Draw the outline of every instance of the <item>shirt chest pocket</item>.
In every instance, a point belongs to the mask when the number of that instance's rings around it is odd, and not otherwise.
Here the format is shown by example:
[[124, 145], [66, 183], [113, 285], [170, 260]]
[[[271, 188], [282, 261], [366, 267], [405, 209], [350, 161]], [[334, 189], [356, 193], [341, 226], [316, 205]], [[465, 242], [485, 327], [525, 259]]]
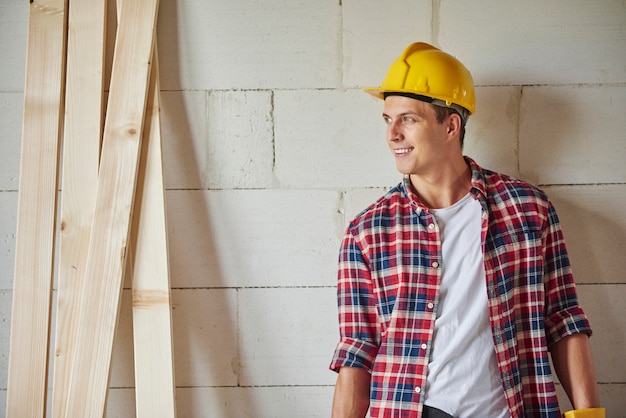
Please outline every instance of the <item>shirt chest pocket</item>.
[[530, 227], [526, 225], [510, 225], [505, 229], [487, 241], [488, 252], [494, 267], [500, 277], [504, 277], [509, 284], [517, 286], [523, 283], [528, 284], [540, 284], [543, 276], [543, 258], [542, 231], [537, 228]]

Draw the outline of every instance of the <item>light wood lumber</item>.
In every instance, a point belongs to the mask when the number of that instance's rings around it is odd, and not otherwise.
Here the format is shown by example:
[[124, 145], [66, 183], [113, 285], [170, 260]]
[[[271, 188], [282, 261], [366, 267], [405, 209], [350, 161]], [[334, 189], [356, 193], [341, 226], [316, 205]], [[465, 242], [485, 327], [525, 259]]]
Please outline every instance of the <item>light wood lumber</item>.
[[30, 2], [25, 80], [22, 143], [16, 235], [15, 264], [8, 373], [6, 416], [24, 418], [45, 416], [52, 280], [53, 272], [54, 231], [56, 212], [57, 178], [60, 133], [61, 129], [65, 62], [66, 0], [34, 0]]
[[175, 386], [172, 335], [171, 306], [165, 202], [161, 145], [158, 57], [155, 40], [153, 67], [150, 81], [148, 102], [139, 171], [133, 225], [132, 242], [134, 250], [131, 254], [132, 261], [132, 296], [135, 376], [136, 418], [151, 418], [157, 416], [164, 418], [172, 418], [176, 417], [175, 404]]
[[75, 348], [88, 251], [89, 235], [95, 207], [103, 114], [103, 84], [107, 0], [72, 0], [68, 6], [68, 23], [65, 118], [64, 125], [60, 236], [53, 388], [52, 395], [52, 418], [64, 417], [70, 380], [73, 355]]
[[[128, 260], [126, 267], [127, 276], [132, 279], [133, 334], [134, 344], [136, 418], [151, 418], [155, 416], [166, 418], [176, 418], [173, 343], [166, 216], [165, 209], [165, 194], [161, 140], [160, 107], [160, 91], [157, 42], [155, 37], [152, 68], [148, 92], [148, 98], [140, 160]], [[122, 0], [116, 2], [118, 17]]]
[[118, 27], [101, 156], [95, 212], [90, 235], [85, 287], [79, 322], [78, 335], [68, 398], [67, 417], [102, 417], [105, 409], [114, 336], [117, 323], [135, 187], [153, 45], [153, 39], [158, 7], [158, 0], [123, 1]]

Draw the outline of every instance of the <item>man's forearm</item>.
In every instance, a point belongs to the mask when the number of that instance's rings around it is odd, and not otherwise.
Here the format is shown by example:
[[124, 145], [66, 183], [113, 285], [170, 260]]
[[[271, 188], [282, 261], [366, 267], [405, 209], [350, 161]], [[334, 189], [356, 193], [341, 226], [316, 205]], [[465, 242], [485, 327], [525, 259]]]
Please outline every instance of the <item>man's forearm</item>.
[[359, 368], [349, 367], [342, 367], [339, 371], [333, 399], [332, 414], [332, 418], [361, 418], [365, 417], [369, 408], [370, 374], [367, 370]]
[[572, 404], [575, 409], [579, 409], [600, 407], [596, 376], [591, 349], [588, 336], [585, 334], [576, 334], [565, 338], [555, 343], [551, 348], [552, 358], [556, 373]]

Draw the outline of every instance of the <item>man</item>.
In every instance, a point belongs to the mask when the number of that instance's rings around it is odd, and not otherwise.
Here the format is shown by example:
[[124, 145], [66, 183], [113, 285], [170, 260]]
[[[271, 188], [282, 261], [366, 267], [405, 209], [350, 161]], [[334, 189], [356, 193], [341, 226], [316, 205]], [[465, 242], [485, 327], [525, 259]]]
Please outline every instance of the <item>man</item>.
[[371, 417], [558, 417], [560, 413], [549, 363], [549, 352], [556, 372], [575, 409], [603, 418], [588, 339], [592, 330], [578, 302], [561, 230], [554, 208], [542, 191], [525, 183], [485, 169], [461, 154], [466, 121], [476, 108], [472, 75], [457, 59], [426, 43], [414, 43], [394, 62], [380, 88], [365, 91], [384, 100], [383, 119], [387, 126], [386, 139], [404, 180], [359, 215], [349, 224], [340, 249], [338, 283], [340, 338], [330, 368], [338, 372], [333, 405], [333, 418], [364, 417], [369, 409]]

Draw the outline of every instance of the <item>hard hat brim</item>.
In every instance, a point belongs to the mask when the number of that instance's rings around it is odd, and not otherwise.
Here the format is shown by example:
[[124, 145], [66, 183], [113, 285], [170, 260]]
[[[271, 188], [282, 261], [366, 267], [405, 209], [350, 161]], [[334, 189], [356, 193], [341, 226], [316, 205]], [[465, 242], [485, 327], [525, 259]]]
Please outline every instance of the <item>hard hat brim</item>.
[[466, 123], [468, 118], [472, 113], [471, 111], [460, 105], [429, 96], [422, 95], [411, 92], [371, 88], [365, 88], [364, 91], [377, 98], [384, 100], [390, 96], [400, 96], [431, 104], [438, 106], [450, 108], [456, 111], [461, 117], [464, 124]]
[[379, 99], [384, 100], [384, 94], [386, 91], [382, 89], [378, 88], [364, 88], [363, 91]]
[[423, 100], [416, 97], [413, 97], [414, 99], [429, 103], [438, 102], [442, 103], [433, 103], [445, 107], [453, 107], [452, 105], [454, 104], [468, 112], [468, 116], [469, 115], [473, 114], [475, 109], [469, 109], [457, 103], [452, 102], [448, 98], [444, 97], [439, 97], [435, 95], [431, 96], [422, 95], [418, 93], [412, 91], [377, 88], [363, 88], [363, 91], [378, 99], [383, 100], [385, 99], [385, 95], [393, 95], [395, 92], [399, 95], [403, 95], [410, 94], [411, 96], [420, 96], [424, 98]]

